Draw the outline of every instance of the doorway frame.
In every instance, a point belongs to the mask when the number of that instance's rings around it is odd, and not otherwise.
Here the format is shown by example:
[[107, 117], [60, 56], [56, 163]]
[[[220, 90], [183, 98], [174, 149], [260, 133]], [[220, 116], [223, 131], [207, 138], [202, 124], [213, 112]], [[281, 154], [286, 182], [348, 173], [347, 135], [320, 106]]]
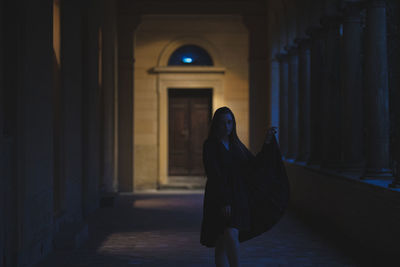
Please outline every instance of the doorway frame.
[[[207, 99], [207, 119], [209, 119], [212, 114], [212, 88], [192, 89], [184, 89], [168, 88], [168, 119], [171, 119], [172, 111], [170, 104], [172, 99], [179, 99], [182, 97], [189, 101], [198, 98]], [[205, 175], [199, 173], [193, 174], [193, 166], [186, 165], [186, 169], [187, 173], [182, 174], [171, 175], [171, 167], [173, 166], [177, 167], [175, 164], [178, 162], [172, 162], [170, 158], [168, 160], [168, 182], [171, 183], [171, 176], [176, 179], [173, 181], [174, 185], [176, 180], [182, 181], [186, 184], [191, 184], [195, 177], [201, 178]], [[191, 129], [193, 123], [200, 127], [204, 129], [201, 125], [197, 125], [196, 120], [198, 119], [189, 114], [188, 119], [189, 134], [189, 138], [190, 142], [194, 142], [191, 138]], [[168, 137], [168, 150], [170, 151], [174, 146], [170, 135]], [[171, 121], [168, 121], [168, 134], [170, 134], [172, 129]], [[203, 166], [199, 164], [196, 164], [198, 171], [201, 171], [198, 169], [203, 169]], [[184, 156], [190, 159], [191, 155], [194, 151], [190, 151], [188, 155]], [[183, 177], [186, 177], [186, 182], [184, 181]], [[196, 140], [201, 142], [203, 139], [199, 140]], [[187, 161], [186, 164], [190, 164]], [[190, 147], [185, 147], [188, 149]], [[191, 119], [194, 118], [194, 120]], [[188, 150], [185, 151], [188, 152]]]
[[153, 73], [157, 73], [158, 117], [158, 136], [157, 138], [158, 142], [157, 146], [158, 150], [158, 176], [157, 183], [159, 188], [162, 185], [167, 185], [169, 181], [168, 176], [168, 164], [169, 160], [168, 153], [168, 128], [169, 124], [168, 117], [168, 88], [181, 89], [199, 89], [210, 88], [212, 92], [211, 100], [212, 104], [212, 113], [224, 103], [224, 80], [225, 68], [221, 67], [194, 67], [184, 66], [182, 67], [157, 67], [153, 69]]

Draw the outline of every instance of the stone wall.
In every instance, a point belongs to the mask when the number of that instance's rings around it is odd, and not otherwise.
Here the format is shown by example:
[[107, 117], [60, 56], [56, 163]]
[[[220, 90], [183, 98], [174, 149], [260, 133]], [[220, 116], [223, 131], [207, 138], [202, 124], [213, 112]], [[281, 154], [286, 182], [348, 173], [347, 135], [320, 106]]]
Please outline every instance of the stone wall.
[[358, 178], [337, 173], [329, 172], [316, 168], [305, 167], [304, 165], [293, 163], [286, 163], [287, 172], [289, 177], [291, 189], [291, 205], [302, 214], [312, 221], [314, 225], [324, 225], [323, 230], [333, 233], [337, 232], [346, 237], [356, 246], [362, 246], [359, 248], [355, 247], [354, 250], [360, 250], [373, 251], [377, 254], [393, 256], [397, 255], [400, 248], [400, 231], [398, 225], [400, 218], [399, 214], [400, 200], [400, 190], [387, 188], [388, 182], [371, 181], [367, 182], [359, 180]]
[[[159, 161], [166, 161], [167, 159], [160, 156], [158, 137], [159, 131], [159, 111], [160, 107], [158, 91], [159, 76], [150, 70], [160, 65], [160, 58], [168, 46], [180, 40], [197, 40], [198, 44], [207, 43], [213, 50], [208, 53], [218, 59], [216, 67], [222, 67], [226, 69], [222, 79], [223, 85], [221, 99], [213, 99], [214, 104], [217, 100], [221, 107], [225, 105], [231, 108], [235, 115], [237, 122], [238, 135], [246, 145], [249, 141], [249, 109], [248, 102], [249, 98], [248, 71], [248, 33], [242, 21], [241, 16], [219, 15], [207, 16], [198, 15], [192, 16], [145, 15], [135, 34], [134, 114], [134, 189], [155, 188], [160, 181]], [[198, 74], [192, 75], [188, 74], [186, 84], [192, 88], [191, 81], [201, 80], [202, 75], [213, 75], [211, 74]], [[167, 59], [170, 55], [164, 55]], [[185, 79], [183, 75], [181, 80]]]

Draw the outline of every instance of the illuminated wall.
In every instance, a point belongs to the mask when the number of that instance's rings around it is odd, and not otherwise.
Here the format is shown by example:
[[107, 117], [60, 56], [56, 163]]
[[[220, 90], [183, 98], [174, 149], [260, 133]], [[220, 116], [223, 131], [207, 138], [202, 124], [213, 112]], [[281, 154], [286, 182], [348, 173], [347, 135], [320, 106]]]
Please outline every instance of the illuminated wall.
[[[200, 85], [209, 84], [213, 89], [213, 111], [220, 106], [229, 106], [236, 116], [239, 136], [244, 143], [248, 145], [249, 132], [248, 79], [248, 33], [240, 16], [161, 16], [149, 15], [143, 17], [141, 23], [136, 32], [135, 37], [134, 108], [134, 186], [135, 190], [154, 188], [159, 184], [167, 183], [166, 170], [167, 161], [166, 140], [165, 136], [160, 136], [168, 125], [162, 119], [168, 109], [163, 106], [166, 100], [164, 91], [170, 86], [174, 86], [174, 83], [165, 83], [164, 81], [176, 80], [190, 88], [205, 88]], [[169, 55], [173, 53], [174, 49], [189, 43], [198, 45], [206, 49], [214, 61], [214, 67], [219, 69], [212, 73], [172, 74], [163, 74], [153, 70], [158, 67], [162, 68], [166, 66]]]

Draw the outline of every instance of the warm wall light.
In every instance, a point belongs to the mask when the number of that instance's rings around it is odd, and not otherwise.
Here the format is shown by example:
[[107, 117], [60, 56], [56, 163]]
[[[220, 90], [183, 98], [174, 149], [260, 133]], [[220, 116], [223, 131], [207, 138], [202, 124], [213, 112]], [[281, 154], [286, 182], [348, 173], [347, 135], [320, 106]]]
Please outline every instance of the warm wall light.
[[61, 121], [62, 117], [61, 82], [61, 29], [60, 6], [60, 0], [53, 0], [53, 64], [54, 69], [53, 76], [54, 87], [53, 96], [53, 120], [54, 124], [53, 131], [54, 164], [53, 175], [53, 187], [54, 191], [53, 198], [54, 203], [53, 208], [54, 214], [56, 217], [60, 214], [63, 203], [64, 185], [63, 167], [61, 153], [62, 155], [62, 135], [63, 129]]
[[60, 8], [60, 0], [54, 0], [53, 3], [53, 47], [56, 59], [58, 66], [60, 66], [61, 62], [61, 37]]

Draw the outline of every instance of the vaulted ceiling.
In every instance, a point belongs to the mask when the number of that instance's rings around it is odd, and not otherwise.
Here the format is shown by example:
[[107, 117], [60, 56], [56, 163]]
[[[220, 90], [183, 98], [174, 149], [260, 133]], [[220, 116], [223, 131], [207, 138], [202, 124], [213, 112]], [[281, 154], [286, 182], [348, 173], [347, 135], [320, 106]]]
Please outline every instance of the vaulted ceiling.
[[137, 15], [148, 14], [240, 14], [245, 15], [266, 14], [266, 8], [268, 0], [211, 0], [173, 0], [169, 1], [151, 0], [119, 0], [119, 13], [128, 13]]

